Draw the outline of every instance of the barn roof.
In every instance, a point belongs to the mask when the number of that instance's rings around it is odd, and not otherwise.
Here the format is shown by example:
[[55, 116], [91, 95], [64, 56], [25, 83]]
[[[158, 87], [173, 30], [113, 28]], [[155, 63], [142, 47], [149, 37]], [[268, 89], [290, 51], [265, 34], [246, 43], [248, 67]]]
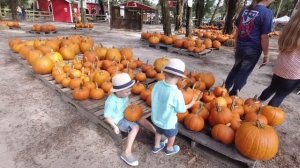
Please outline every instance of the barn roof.
[[126, 2], [119, 5], [122, 6], [133, 7], [137, 7], [143, 9], [141, 10], [148, 11], [155, 11], [156, 9], [144, 4], [134, 1], [128, 1], [130, 2]]

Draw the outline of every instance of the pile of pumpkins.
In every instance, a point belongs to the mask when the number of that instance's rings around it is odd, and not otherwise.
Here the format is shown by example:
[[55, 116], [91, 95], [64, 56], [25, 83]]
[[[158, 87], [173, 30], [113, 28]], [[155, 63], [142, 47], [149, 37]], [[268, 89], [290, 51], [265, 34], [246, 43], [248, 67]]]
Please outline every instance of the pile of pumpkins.
[[167, 36], [159, 33], [153, 32], [155, 33], [146, 32], [142, 32], [141, 35], [141, 39], [147, 40], [149, 43], [150, 44], [155, 45], [161, 43], [167, 44], [168, 45], [172, 45], [176, 48], [181, 48], [185, 49], [190, 52], [199, 53], [203, 52], [206, 49], [213, 48], [218, 49], [220, 48], [223, 41], [219, 40], [222, 38], [212, 40], [209, 38], [196, 38], [191, 36], [186, 38], [181, 39], [174, 35], [170, 36]]
[[20, 25], [18, 21], [2, 21], [1, 20], [0, 25], [6, 26], [10, 28], [20, 28]]
[[[228, 145], [235, 144], [235, 145], [239, 152], [245, 156], [255, 160], [268, 160], [275, 156], [279, 147], [278, 135], [272, 126], [279, 126], [284, 122], [285, 116], [284, 111], [280, 108], [269, 106], [262, 106], [262, 103], [255, 98], [249, 98], [245, 100], [238, 96], [229, 96], [225, 86], [219, 86], [211, 89], [215, 82], [215, 79], [212, 73], [204, 72], [185, 72], [188, 78], [179, 80], [177, 84], [183, 95], [186, 104], [189, 104], [192, 100], [194, 98], [198, 100], [193, 106], [184, 113], [178, 113], [177, 115], [178, 121], [182, 123], [187, 130], [198, 132], [203, 130], [209, 124], [211, 128], [211, 134], [214, 139]], [[148, 106], [151, 106], [151, 92], [154, 85], [149, 86], [145, 86], [139, 83], [136, 83], [132, 90], [133, 90], [134, 94], [139, 94], [141, 99], [145, 101]], [[162, 57], [156, 61], [160, 62], [160, 67], [166, 64], [166, 58]], [[137, 119], [142, 114], [136, 113], [135, 117], [129, 116]], [[146, 64], [142, 65], [142, 69], [146, 67]]]
[[[9, 45], [13, 52], [17, 53], [31, 65], [34, 72], [38, 74], [51, 74], [56, 82], [64, 87], [73, 89], [73, 97], [77, 100], [85, 100], [89, 98], [96, 99], [100, 99], [104, 97], [104, 93], [110, 94], [111, 86], [112, 88], [111, 77], [119, 72], [125, 72], [129, 74], [132, 79], [136, 79], [138, 86], [142, 86], [147, 78], [155, 78], [159, 80], [163, 79], [162, 73], [159, 73], [153, 68], [160, 69], [162, 68], [158, 60], [154, 67], [147, 63], [143, 63], [139, 58], [135, 59], [131, 48], [106, 48], [100, 44], [96, 45], [93, 39], [89, 37], [76, 35], [72, 35], [68, 37], [60, 37], [49, 39], [38, 39], [25, 41], [20, 39], [13, 39], [9, 41]], [[99, 93], [103, 93], [96, 96], [91, 95], [91, 90], [94, 89]], [[134, 86], [133, 92], [138, 92]], [[166, 60], [163, 56], [161, 60]], [[82, 57], [78, 56], [82, 53]]]
[[50, 24], [33, 24], [31, 28], [31, 31], [36, 32], [43, 32], [45, 33], [54, 32], [56, 31], [56, 27], [54, 25]]
[[75, 28], [93, 28], [94, 26], [94, 24], [90, 23], [84, 23], [78, 22], [80, 23], [75, 23]]
[[[249, 98], [245, 100], [238, 96], [229, 96], [227, 90], [222, 86], [218, 86], [211, 91], [205, 90], [201, 99], [191, 108], [186, 112], [177, 115], [178, 121], [183, 123], [187, 129], [198, 132], [203, 130], [207, 124], [211, 126], [211, 136], [218, 141], [227, 145], [234, 144], [238, 151], [242, 154], [254, 160], [269, 160], [275, 156], [279, 147], [279, 140], [276, 132], [273, 127], [281, 125], [286, 117], [284, 111], [280, 108], [269, 106], [262, 106], [262, 103], [255, 98]], [[190, 78], [194, 78], [195, 76], [191, 74]], [[192, 95], [197, 97], [197, 94]], [[194, 93], [196, 92], [194, 87]]]

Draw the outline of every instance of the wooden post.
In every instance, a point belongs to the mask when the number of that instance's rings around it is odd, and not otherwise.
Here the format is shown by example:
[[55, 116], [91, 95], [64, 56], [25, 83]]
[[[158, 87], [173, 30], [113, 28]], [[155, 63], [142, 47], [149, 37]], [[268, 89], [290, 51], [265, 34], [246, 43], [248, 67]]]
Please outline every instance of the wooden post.
[[191, 26], [191, 6], [190, 8], [188, 4], [187, 6], [186, 19], [186, 32], [185, 36], [187, 37], [190, 36], [192, 27]]

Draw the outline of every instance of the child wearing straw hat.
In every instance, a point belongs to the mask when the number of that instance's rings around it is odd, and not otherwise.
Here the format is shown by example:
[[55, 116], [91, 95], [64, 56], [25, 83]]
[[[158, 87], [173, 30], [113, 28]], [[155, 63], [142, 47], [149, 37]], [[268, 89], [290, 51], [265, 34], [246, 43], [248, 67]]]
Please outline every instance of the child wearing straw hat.
[[[134, 85], [135, 81], [131, 80], [130, 76], [126, 73], [120, 73], [115, 75], [112, 79], [113, 88], [112, 89], [112, 93], [107, 99], [105, 103], [104, 116], [113, 129], [116, 134], [120, 134], [120, 131], [128, 133], [128, 136], [125, 149], [120, 156], [122, 160], [124, 160], [128, 165], [133, 166], [138, 166], [138, 160], [132, 153], [132, 145], [139, 130], [139, 126], [137, 123], [128, 121], [124, 117], [124, 112], [127, 107], [129, 103], [129, 96], [131, 93], [131, 87]], [[147, 129], [155, 133], [155, 129], [151, 123], [142, 117], [138, 122]]]
[[[152, 111], [151, 118], [153, 123], [156, 130], [155, 139], [155, 144], [152, 150], [153, 153], [157, 153], [164, 148], [165, 155], [170, 155], [178, 153], [180, 150], [180, 146], [174, 144], [175, 139], [178, 132], [177, 119], [176, 113], [184, 113], [189, 108], [193, 106], [195, 102], [195, 97], [190, 104], [186, 105], [183, 96], [182, 92], [178, 89], [176, 84], [181, 77], [185, 77], [184, 73], [185, 69], [185, 63], [179, 59], [170, 59], [167, 65], [164, 69], [165, 76], [165, 80], [157, 82], [154, 87], [151, 95], [152, 101], [152, 106], [151, 104]], [[165, 148], [165, 144], [160, 142], [162, 135], [167, 136], [168, 140], [167, 146]]]

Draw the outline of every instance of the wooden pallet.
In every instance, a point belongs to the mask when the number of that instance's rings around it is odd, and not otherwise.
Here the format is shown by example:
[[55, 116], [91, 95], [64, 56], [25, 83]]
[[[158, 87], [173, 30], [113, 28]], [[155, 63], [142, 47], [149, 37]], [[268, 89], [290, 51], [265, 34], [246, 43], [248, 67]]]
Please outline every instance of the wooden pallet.
[[184, 124], [179, 123], [178, 126], [179, 130], [179, 134], [184, 136], [190, 139], [191, 141], [191, 147], [193, 148], [198, 144], [207, 147], [212, 150], [221, 154], [233, 160], [244, 164], [250, 167], [254, 167], [257, 162], [257, 161], [249, 159], [243, 156], [238, 152], [234, 146], [235, 145], [226, 145], [219, 142], [212, 138], [210, 134], [211, 130], [210, 130], [207, 125], [206, 127], [207, 128], [200, 132], [196, 132], [188, 130], [182, 125]]
[[185, 49], [174, 48], [173, 51], [173, 52], [177, 53], [181, 55], [190, 56], [198, 58], [205, 56], [210, 53], [211, 53], [212, 50], [210, 49], [206, 49], [203, 51], [199, 53], [196, 53], [190, 52]]
[[93, 30], [93, 28], [80, 28], [72, 27], [72, 29], [77, 30]]
[[164, 43], [161, 43], [157, 44], [150, 44], [147, 46], [157, 49], [162, 49], [167, 51], [168, 52], [173, 52], [174, 47], [170, 45], [162, 44]]
[[34, 34], [56, 34], [57, 32], [58, 31], [45, 32], [41, 32], [29, 30], [28, 32]]
[[[120, 135], [115, 134], [113, 130], [105, 120], [104, 115], [104, 107], [107, 96], [104, 98], [100, 100], [94, 100], [90, 99], [82, 101], [73, 100], [72, 91], [70, 88], [65, 88], [64, 89], [62, 85], [56, 83], [51, 74], [43, 75], [36, 74], [32, 69], [30, 65], [28, 64], [26, 60], [23, 59], [16, 54], [9, 52], [11, 56], [12, 57], [25, 67], [29, 72], [38, 79], [42, 81], [45, 85], [56, 91], [61, 96], [62, 100], [66, 102], [75, 108], [76, 108], [79, 114], [80, 115], [88, 119], [94, 123], [104, 128], [104, 131], [110, 135], [115, 141], [116, 145], [121, 145], [123, 141], [126, 137], [124, 134]], [[146, 118], [150, 116], [150, 108], [147, 108], [147, 106], [144, 101], [140, 99], [140, 96], [134, 95], [133, 94], [130, 98], [130, 102], [132, 103], [141, 105], [144, 110], [144, 116], [142, 117]], [[147, 82], [150, 84], [156, 81], [149, 79], [145, 82]]]

